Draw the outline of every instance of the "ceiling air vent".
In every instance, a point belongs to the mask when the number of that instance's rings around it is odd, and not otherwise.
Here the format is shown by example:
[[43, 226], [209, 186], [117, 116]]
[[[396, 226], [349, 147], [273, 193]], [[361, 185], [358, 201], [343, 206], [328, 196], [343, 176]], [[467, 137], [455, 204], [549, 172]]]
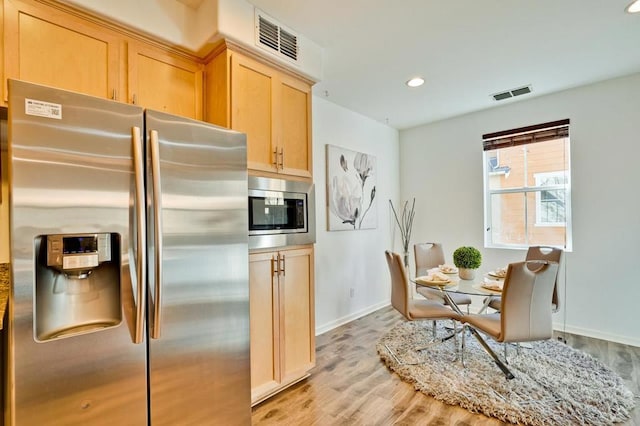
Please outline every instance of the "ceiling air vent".
[[297, 62], [299, 50], [298, 43], [298, 35], [280, 25], [274, 20], [257, 9], [255, 10], [256, 33], [256, 44], [266, 50], [284, 57], [293, 62]]
[[494, 94], [491, 96], [495, 99], [494, 100], [498, 101], [521, 95], [527, 94], [531, 92], [531, 87], [529, 86], [525, 86], [523, 87], [499, 93]]

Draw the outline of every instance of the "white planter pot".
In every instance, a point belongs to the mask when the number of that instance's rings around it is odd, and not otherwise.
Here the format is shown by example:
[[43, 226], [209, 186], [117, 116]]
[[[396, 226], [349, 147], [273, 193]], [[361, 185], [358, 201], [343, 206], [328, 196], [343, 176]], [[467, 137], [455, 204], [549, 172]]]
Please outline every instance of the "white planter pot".
[[468, 280], [473, 280], [475, 277], [475, 269], [463, 268], [459, 268], [459, 276], [461, 279]]

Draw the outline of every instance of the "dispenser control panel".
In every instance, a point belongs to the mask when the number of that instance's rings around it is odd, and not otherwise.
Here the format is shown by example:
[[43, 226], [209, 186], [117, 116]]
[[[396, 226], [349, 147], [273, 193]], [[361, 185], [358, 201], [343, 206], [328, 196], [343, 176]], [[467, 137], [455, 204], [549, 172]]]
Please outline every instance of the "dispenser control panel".
[[110, 234], [85, 234], [63, 235], [47, 235], [47, 265], [53, 267], [64, 270], [87, 269], [96, 267], [102, 262], [111, 261], [111, 245]]

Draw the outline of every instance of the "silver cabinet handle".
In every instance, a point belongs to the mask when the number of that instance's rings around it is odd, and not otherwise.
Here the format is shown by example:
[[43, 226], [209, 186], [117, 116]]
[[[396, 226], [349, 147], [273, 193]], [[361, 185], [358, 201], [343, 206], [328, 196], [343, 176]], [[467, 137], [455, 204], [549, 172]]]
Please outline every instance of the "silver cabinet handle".
[[117, 100], [117, 96], [116, 89], [113, 89], [112, 94], [112, 100]]
[[278, 149], [277, 146], [273, 152], [274, 157], [274, 161], [271, 163], [276, 167], [276, 171], [277, 170], [279, 166], [278, 161]]
[[135, 215], [137, 231], [136, 239], [136, 254], [135, 259], [137, 299], [134, 336], [133, 343], [139, 344], [143, 341], [144, 310], [145, 306], [146, 264], [146, 254], [144, 242], [146, 233], [145, 224], [145, 215], [144, 210], [145, 206], [144, 173], [142, 147], [141, 135], [139, 127], [132, 127], [132, 143], [134, 168], [135, 190]]
[[283, 170], [284, 168], [284, 149], [282, 146], [280, 149], [280, 169]]
[[162, 196], [160, 176], [159, 142], [157, 131], [153, 130], [150, 133], [151, 174], [152, 175], [153, 195], [153, 206], [152, 206], [154, 222], [154, 276], [155, 280], [154, 287], [155, 301], [154, 299], [151, 338], [157, 339], [160, 337], [161, 323], [162, 291], [162, 248], [163, 244], [162, 237]]
[[281, 259], [282, 265], [280, 269], [280, 271], [282, 274], [282, 276], [285, 276], [285, 254], [281, 255]]

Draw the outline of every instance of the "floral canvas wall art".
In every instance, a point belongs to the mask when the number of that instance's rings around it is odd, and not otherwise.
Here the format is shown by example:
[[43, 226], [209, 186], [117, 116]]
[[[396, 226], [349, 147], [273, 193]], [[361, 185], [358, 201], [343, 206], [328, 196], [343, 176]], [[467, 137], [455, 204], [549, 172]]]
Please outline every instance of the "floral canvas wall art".
[[327, 168], [328, 231], [343, 230], [372, 229], [377, 227], [376, 176], [377, 172], [375, 156], [360, 152], [353, 151], [332, 145], [326, 145]]

